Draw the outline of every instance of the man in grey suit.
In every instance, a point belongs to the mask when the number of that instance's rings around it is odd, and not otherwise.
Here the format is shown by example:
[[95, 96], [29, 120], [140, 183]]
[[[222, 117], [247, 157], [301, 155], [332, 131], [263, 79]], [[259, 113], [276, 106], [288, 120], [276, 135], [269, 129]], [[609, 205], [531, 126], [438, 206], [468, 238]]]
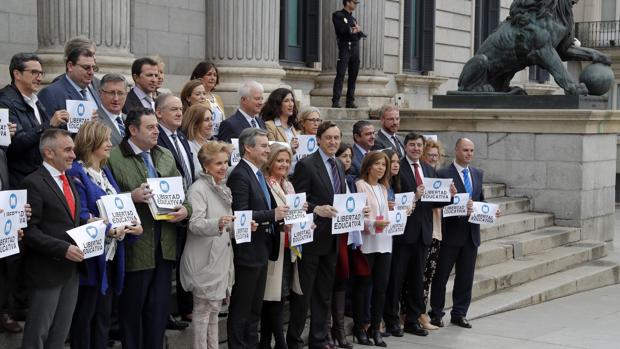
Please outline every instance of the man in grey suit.
[[125, 130], [124, 121], [126, 116], [122, 111], [127, 95], [127, 83], [124, 77], [119, 74], [111, 73], [105, 75], [101, 80], [99, 92], [101, 100], [101, 106], [98, 112], [99, 120], [108, 126], [111, 130], [111, 141], [114, 146], [118, 145], [125, 135]]
[[74, 243], [66, 232], [80, 225], [80, 198], [71, 180], [64, 173], [70, 168], [75, 157], [73, 140], [68, 132], [62, 129], [48, 129], [41, 135], [40, 146], [44, 164], [24, 179], [23, 186], [27, 191], [28, 201], [32, 208], [32, 216], [23, 238], [24, 246], [23, 259], [26, 281], [31, 291], [31, 302], [23, 337], [22, 349], [63, 348], [65, 340], [68, 334], [78, 294], [79, 279], [78, 274], [78, 264], [83, 260], [84, 254]]
[[403, 138], [397, 134], [400, 124], [399, 108], [394, 105], [384, 105], [381, 110], [380, 115], [381, 129], [377, 132], [374, 146], [372, 150], [380, 150], [388, 148], [394, 149], [402, 160], [405, 154]]

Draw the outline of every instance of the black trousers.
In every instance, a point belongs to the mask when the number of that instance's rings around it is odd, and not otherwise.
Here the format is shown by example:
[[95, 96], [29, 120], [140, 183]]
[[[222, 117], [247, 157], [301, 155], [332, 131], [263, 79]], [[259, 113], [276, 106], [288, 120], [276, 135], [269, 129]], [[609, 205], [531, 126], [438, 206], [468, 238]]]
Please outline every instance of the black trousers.
[[264, 266], [256, 267], [241, 266], [235, 264], [235, 281], [232, 290], [227, 323], [228, 344], [228, 348], [256, 348], [259, 342], [258, 331], [258, 325], [260, 320], [265, 287], [267, 276], [267, 262]]
[[403, 285], [406, 279], [407, 287], [405, 303], [406, 324], [411, 324], [417, 322], [420, 315], [425, 313], [424, 294], [424, 271], [428, 248], [427, 248], [420, 239], [417, 243], [409, 244], [394, 244], [391, 263], [390, 278], [384, 310], [384, 320], [388, 328], [399, 325], [399, 303]]
[[74, 311], [70, 334], [70, 339], [71, 349], [107, 349], [108, 335], [110, 326], [113, 289], [108, 289], [105, 295], [101, 294], [100, 289], [100, 284], [95, 286], [80, 286], [78, 292], [78, 300]]
[[288, 347], [292, 349], [297, 348], [301, 349], [304, 343], [301, 337], [305, 325], [308, 308], [310, 306], [311, 316], [309, 338], [309, 348], [322, 348], [327, 344], [326, 339], [326, 323], [330, 312], [331, 298], [334, 280], [337, 257], [337, 253], [334, 249], [332, 253], [320, 256], [304, 254], [301, 260], [297, 261], [301, 289], [304, 295], [298, 295], [291, 292], [290, 307], [290, 319], [286, 338]]
[[283, 323], [283, 316], [285, 300], [280, 301], [263, 301], [260, 326], [261, 329], [260, 334], [260, 349], [272, 348], [271, 346], [272, 336], [275, 340], [275, 349], [282, 349], [287, 348], [284, 334]]
[[193, 310], [193, 297], [191, 293], [184, 290], [180, 281], [180, 264], [181, 256], [183, 252], [187, 236], [187, 227], [177, 227], [177, 257], [175, 265], [176, 271], [176, 297], [178, 309], [179, 314], [183, 316], [191, 314]]
[[368, 299], [367, 294], [372, 284], [370, 303], [370, 319], [371, 329], [375, 330], [379, 330], [383, 313], [388, 285], [391, 257], [391, 253], [371, 253], [365, 255], [371, 272], [370, 276], [354, 276], [353, 305], [354, 329], [359, 330], [363, 329], [366, 317], [366, 310], [368, 306]]
[[471, 298], [477, 252], [478, 248], [474, 245], [470, 238], [463, 246], [459, 247], [447, 246], [443, 244], [439, 252], [439, 258], [436, 272], [431, 287], [431, 298], [430, 300], [431, 310], [428, 314], [432, 317], [441, 318], [445, 314], [443, 310], [445, 305], [446, 286], [453, 266], [455, 269], [455, 276], [452, 296], [453, 300], [453, 306], [451, 312], [451, 316], [455, 318], [462, 317], [466, 317], [469, 306], [471, 302]]
[[351, 42], [338, 42], [338, 59], [336, 69], [336, 75], [333, 86], [333, 92], [332, 103], [338, 103], [342, 93], [343, 86], [345, 75], [348, 69], [348, 80], [346, 102], [351, 104], [354, 100], [356, 82], [360, 65], [360, 56], [359, 41], [353, 41]]

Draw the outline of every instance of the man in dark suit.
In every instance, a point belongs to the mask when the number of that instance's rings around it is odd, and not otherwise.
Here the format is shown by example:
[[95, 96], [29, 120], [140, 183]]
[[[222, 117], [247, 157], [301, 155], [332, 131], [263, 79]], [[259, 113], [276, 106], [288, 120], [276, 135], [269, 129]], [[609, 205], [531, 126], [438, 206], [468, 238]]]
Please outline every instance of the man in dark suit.
[[388, 104], [383, 106], [381, 110], [380, 123], [381, 121], [381, 129], [377, 132], [374, 146], [372, 150], [382, 150], [388, 148], [395, 150], [401, 160], [405, 157], [404, 143], [402, 137], [396, 134], [398, 133], [400, 121], [399, 110], [397, 106]]
[[31, 53], [19, 53], [12, 57], [9, 67], [9, 71], [11, 78], [11, 83], [0, 90], [0, 108], [8, 108], [10, 122], [16, 124], [16, 131], [7, 150], [9, 177], [9, 183], [5, 183], [5, 188], [20, 189], [23, 178], [36, 170], [42, 162], [39, 146], [40, 135], [45, 130], [51, 127], [58, 127], [68, 120], [68, 113], [64, 110], [56, 112], [52, 115], [48, 115], [47, 111], [39, 101], [36, 93], [40, 88], [44, 73], [38, 56]]
[[[470, 323], [465, 319], [471, 300], [471, 296], [477, 252], [480, 241], [480, 225], [469, 223], [467, 216], [444, 218], [442, 222], [442, 240], [437, 269], [432, 283], [431, 298], [431, 310], [429, 314], [433, 325], [443, 327], [442, 318], [444, 314], [443, 310], [445, 303], [446, 286], [451, 272], [456, 263], [453, 293], [453, 307], [451, 311], [451, 323], [466, 328], [471, 328]], [[474, 143], [466, 138], [460, 138], [457, 142], [455, 148], [455, 159], [453, 163], [437, 172], [439, 176], [445, 178], [452, 178], [459, 193], [470, 193], [470, 206], [473, 201], [485, 201], [482, 189], [483, 179], [483, 171], [470, 166], [474, 153]], [[496, 215], [500, 215], [499, 209]]]
[[[98, 92], [93, 89], [91, 83], [94, 77], [95, 70], [97, 70], [93, 52], [85, 48], [75, 48], [66, 58], [66, 75], [42, 90], [38, 95], [40, 101], [46, 109], [48, 113], [52, 114], [59, 110], [66, 110], [66, 100], [76, 100], [93, 101], [99, 108], [101, 103]], [[95, 110], [93, 116], [97, 115]]]
[[292, 181], [297, 193], [306, 193], [309, 212], [314, 212], [316, 225], [313, 241], [303, 245], [303, 258], [298, 261], [299, 280], [303, 296], [291, 292], [290, 311], [290, 319], [287, 334], [287, 344], [289, 348], [302, 348], [304, 343], [301, 337], [305, 324], [308, 307], [311, 307], [311, 317], [309, 339], [309, 348], [323, 348], [327, 346], [326, 337], [326, 323], [328, 318], [337, 256], [337, 246], [338, 236], [331, 235], [331, 219], [339, 212], [332, 205], [335, 194], [341, 194], [346, 193], [346, 182], [343, 164], [334, 156], [341, 143], [342, 133], [335, 123], [326, 120], [319, 127], [316, 135], [319, 146], [318, 151], [300, 161], [296, 166]]
[[[176, 166], [182, 177], [185, 190], [187, 190], [194, 180], [194, 163], [192, 160], [193, 156], [185, 135], [178, 129], [182, 126], [183, 108], [181, 100], [177, 97], [171, 94], [162, 94], [156, 100], [156, 108], [155, 110], [158, 121], [159, 134], [158, 139], [158, 145], [169, 150], [172, 154], [175, 160]], [[176, 282], [176, 294], [178, 310], [182, 318], [190, 321], [193, 308], [192, 293], [184, 290], [180, 282]], [[177, 260], [175, 264], [177, 280], [180, 280], [179, 267], [180, 258], [184, 249], [187, 233], [187, 228], [186, 224], [180, 224], [177, 228]], [[189, 326], [188, 322], [182, 321], [177, 321], [170, 315], [167, 327], [170, 329], [182, 330]]]
[[127, 84], [125, 79], [122, 75], [114, 73], [104, 75], [101, 81], [99, 92], [101, 99], [101, 105], [98, 112], [100, 121], [107, 125], [111, 132], [111, 141], [114, 146], [118, 145], [122, 140], [125, 135], [125, 130], [124, 121], [126, 115], [122, 112], [122, 108], [125, 102], [127, 94]]
[[157, 90], [159, 83], [159, 72], [157, 62], [149, 57], [143, 57], [133, 61], [131, 69], [132, 75], [135, 85], [128, 94], [123, 109], [123, 113], [127, 114], [129, 110], [136, 108], [148, 108], [155, 111], [155, 93]]
[[353, 135], [354, 141], [352, 163], [350, 173], [356, 177], [359, 176], [362, 161], [367, 152], [371, 150], [375, 144], [375, 130], [373, 125], [369, 122], [365, 120], [357, 121], [353, 126]]
[[75, 158], [73, 141], [67, 131], [60, 129], [50, 129], [45, 131], [41, 137], [41, 150], [44, 163], [40, 168], [23, 180], [24, 187], [28, 192], [28, 201], [32, 208], [32, 216], [23, 239], [25, 246], [23, 256], [25, 275], [27, 282], [31, 288], [31, 303], [23, 337], [22, 348], [62, 348], [68, 334], [77, 298], [79, 282], [78, 275], [78, 263], [83, 260], [83, 253], [78, 247], [72, 244], [72, 240], [66, 232], [80, 225], [79, 213], [80, 209], [80, 198], [71, 180], [65, 175], [65, 171], [70, 169]]
[[240, 87], [238, 92], [240, 97], [240, 107], [233, 115], [223, 121], [220, 125], [218, 136], [219, 140], [230, 143], [232, 138], [239, 138], [240, 133], [247, 128], [259, 128], [265, 130], [266, 128], [264, 121], [258, 116], [263, 106], [263, 94], [264, 90], [262, 85], [255, 81], [247, 81]]
[[[391, 271], [384, 312], [384, 318], [386, 325], [386, 330], [395, 336], [402, 336], [403, 332], [399, 324], [399, 305], [404, 281], [407, 285], [406, 296], [404, 301], [406, 314], [404, 332], [422, 336], [428, 335], [427, 331], [422, 328], [418, 320], [419, 316], [425, 313], [423, 285], [424, 271], [428, 248], [432, 241], [432, 208], [446, 205], [442, 203], [423, 202], [418, 201], [412, 214], [408, 217], [404, 234], [394, 237], [393, 244]], [[400, 180], [402, 192], [416, 192], [416, 199], [420, 199], [424, 192], [423, 178], [437, 178], [434, 168], [420, 160], [424, 147], [424, 137], [420, 134], [411, 132], [405, 138], [406, 157], [401, 160]], [[457, 190], [453, 186], [451, 190], [453, 195]]]
[[241, 132], [239, 139], [240, 154], [243, 158], [230, 174], [227, 183], [232, 193], [232, 211], [252, 210], [252, 220], [259, 225], [258, 229], [251, 234], [251, 242], [239, 244], [233, 243], [234, 257], [235, 281], [232, 291], [227, 324], [228, 342], [228, 348], [255, 348], [258, 344], [258, 325], [261, 315], [262, 304], [266, 282], [268, 259], [277, 260], [279, 241], [279, 233], [274, 229], [277, 222], [283, 220], [288, 212], [288, 206], [278, 206], [266, 183], [264, 175], [259, 169], [267, 162], [270, 150], [266, 131], [254, 128], [250, 128]]

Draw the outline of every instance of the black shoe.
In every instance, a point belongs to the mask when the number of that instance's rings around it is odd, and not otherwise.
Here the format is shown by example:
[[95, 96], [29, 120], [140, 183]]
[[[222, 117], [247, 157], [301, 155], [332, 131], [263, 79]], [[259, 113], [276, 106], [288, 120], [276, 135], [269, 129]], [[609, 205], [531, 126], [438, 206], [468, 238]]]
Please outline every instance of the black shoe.
[[346, 108], [356, 109], [359, 107], [353, 102], [347, 102], [346, 104]]
[[167, 321], [166, 328], [166, 329], [173, 330], [182, 331], [189, 327], [189, 323], [182, 321], [178, 321], [171, 316], [173, 315], [170, 315]]
[[431, 317], [430, 322], [433, 325], [439, 327], [444, 327], [444, 324], [441, 318], [433, 317]]
[[380, 331], [378, 330], [373, 330], [369, 329], [370, 332], [369, 335], [373, 340], [375, 346], [383, 347], [387, 347], [387, 345], [384, 341]]
[[392, 336], [399, 337], [403, 337], [404, 335], [404, 333], [402, 329], [399, 325], [395, 325], [393, 326], [386, 326], [386, 332], [391, 334]]
[[458, 317], [454, 318], [454, 317], [449, 321], [453, 324], [463, 328], [472, 328], [472, 325], [463, 317]]
[[369, 339], [367, 334], [365, 330], [361, 329], [353, 329], [353, 334], [358, 344], [372, 346], [372, 342]]
[[339, 102], [333, 102], [332, 104], [332, 108], [341, 108], [341, 104], [340, 106]]
[[407, 324], [404, 327], [404, 332], [415, 335], [420, 336], [426, 336], [428, 335], [428, 331], [422, 328], [419, 322], [415, 321], [415, 322]]
[[380, 332], [382, 337], [387, 338], [385, 337], [390, 337], [392, 334], [390, 332], [386, 331], [384, 332]]

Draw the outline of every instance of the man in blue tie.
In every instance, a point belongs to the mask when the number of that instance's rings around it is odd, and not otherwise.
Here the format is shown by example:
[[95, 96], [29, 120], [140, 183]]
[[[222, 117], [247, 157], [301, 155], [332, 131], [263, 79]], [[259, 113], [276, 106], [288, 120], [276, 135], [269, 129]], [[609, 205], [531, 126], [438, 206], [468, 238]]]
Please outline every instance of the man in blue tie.
[[259, 114], [263, 105], [263, 96], [264, 90], [262, 85], [255, 81], [246, 81], [239, 89], [238, 93], [240, 98], [239, 109], [232, 115], [221, 123], [219, 128], [218, 139], [230, 143], [232, 138], [238, 138], [241, 132], [247, 128], [255, 128], [266, 129], [265, 122], [260, 118]]
[[[443, 233], [438, 265], [432, 284], [431, 295], [431, 310], [429, 314], [433, 325], [443, 327], [443, 310], [445, 303], [446, 286], [452, 269], [456, 264], [453, 294], [453, 307], [451, 311], [451, 323], [464, 328], [471, 328], [471, 324], [467, 321], [466, 316], [470, 304], [478, 246], [480, 245], [480, 225], [469, 223], [467, 215], [459, 217], [449, 217], [443, 219]], [[473, 142], [466, 138], [461, 138], [456, 142], [455, 151], [455, 159], [452, 164], [438, 171], [438, 176], [444, 178], [452, 178], [459, 193], [470, 193], [469, 211], [474, 201], [485, 201], [482, 189], [483, 179], [483, 171], [470, 166], [474, 153], [475, 147]], [[499, 209], [496, 215], [500, 215]]]
[[101, 80], [99, 92], [101, 97], [101, 105], [98, 112], [100, 117], [100, 121], [107, 125], [111, 130], [111, 141], [114, 146], [118, 145], [125, 135], [125, 131], [124, 120], [126, 115], [122, 112], [122, 108], [125, 102], [127, 95], [127, 83], [125, 79], [122, 75], [114, 73], [104, 75]]
[[232, 291], [227, 324], [228, 342], [228, 348], [254, 348], [258, 346], [258, 324], [261, 316], [262, 304], [267, 276], [268, 260], [277, 260], [280, 244], [279, 240], [280, 236], [279, 232], [275, 229], [275, 225], [282, 221], [288, 212], [288, 206], [278, 206], [266, 183], [264, 175], [261, 169], [268, 159], [270, 152], [269, 143], [266, 131], [258, 128], [247, 128], [240, 133], [239, 140], [239, 149], [242, 159], [230, 174], [227, 183], [232, 193], [232, 211], [240, 211], [251, 210], [253, 221], [258, 224], [258, 229], [251, 234], [251, 241], [247, 243], [233, 243], [235, 278], [235, 282]]

